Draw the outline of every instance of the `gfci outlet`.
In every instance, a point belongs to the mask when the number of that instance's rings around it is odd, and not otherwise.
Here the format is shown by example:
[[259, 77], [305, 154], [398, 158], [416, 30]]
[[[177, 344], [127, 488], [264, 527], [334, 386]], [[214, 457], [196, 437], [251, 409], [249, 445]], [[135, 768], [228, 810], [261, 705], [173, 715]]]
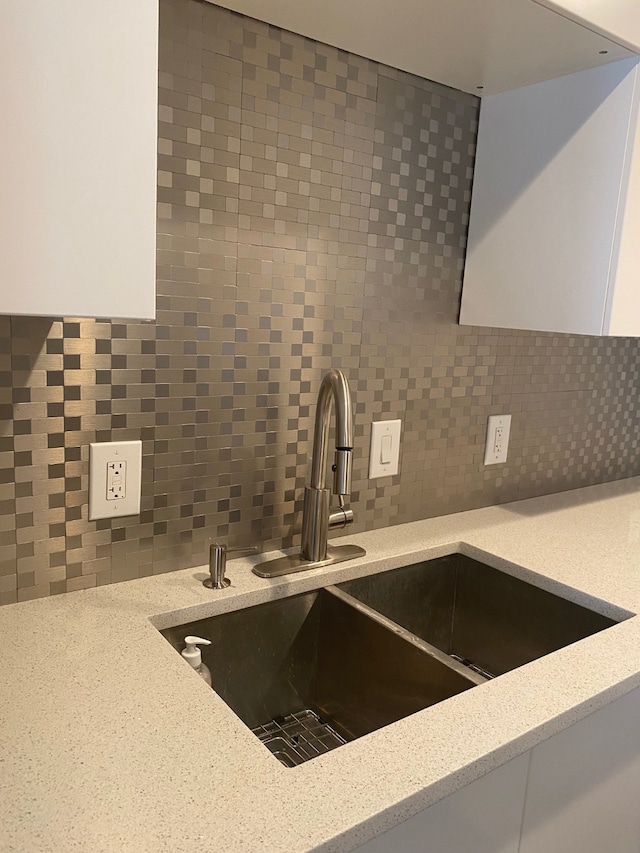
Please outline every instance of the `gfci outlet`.
[[98, 443], [90, 443], [89, 520], [99, 519], [135, 515], [140, 514], [142, 449], [142, 441], [133, 441]]
[[507, 457], [511, 422], [511, 415], [495, 415], [488, 418], [487, 436], [486, 440], [485, 451], [484, 464], [487, 465], [503, 463], [507, 461]]
[[126, 461], [113, 461], [107, 463], [107, 482], [106, 497], [107, 501], [121, 500], [126, 498], [126, 489], [127, 479], [126, 477], [127, 465]]

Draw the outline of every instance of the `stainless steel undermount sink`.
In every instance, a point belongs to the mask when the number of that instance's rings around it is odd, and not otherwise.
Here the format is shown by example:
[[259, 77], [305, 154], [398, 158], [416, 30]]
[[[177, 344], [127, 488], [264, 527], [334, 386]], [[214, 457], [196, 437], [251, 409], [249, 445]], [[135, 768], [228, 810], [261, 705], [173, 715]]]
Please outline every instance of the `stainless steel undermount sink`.
[[210, 639], [213, 645], [202, 649], [203, 660], [212, 672], [213, 689], [285, 764], [292, 766], [475, 686], [462, 667], [453, 668], [422, 649], [421, 644], [409, 638], [406, 631], [389, 629], [384, 619], [333, 588], [324, 589], [228, 613], [161, 631], [177, 650], [184, 649], [184, 637], [192, 633]]
[[184, 647], [184, 637], [192, 633], [210, 639], [213, 644], [201, 651], [212, 674], [213, 689], [284, 765], [292, 767], [533, 660], [615, 624], [614, 620], [464, 556], [455, 554], [295, 596], [197, 621], [160, 632], [180, 652]]
[[615, 621], [589, 609], [461, 554], [452, 555], [340, 584], [341, 589], [448, 655], [462, 661], [485, 678], [493, 678], [614, 625]]

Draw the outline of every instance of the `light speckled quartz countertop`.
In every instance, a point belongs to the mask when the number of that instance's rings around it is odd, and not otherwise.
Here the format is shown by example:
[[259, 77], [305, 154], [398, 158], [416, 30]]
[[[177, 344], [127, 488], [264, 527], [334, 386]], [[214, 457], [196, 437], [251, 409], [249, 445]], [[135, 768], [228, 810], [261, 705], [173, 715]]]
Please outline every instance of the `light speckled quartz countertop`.
[[640, 617], [633, 617], [612, 628], [373, 733], [295, 769], [284, 769], [168, 644], [154, 626], [165, 627], [459, 550], [539, 584], [613, 617], [640, 612], [640, 477], [611, 484], [379, 530], [343, 539], [367, 547], [367, 557], [332, 568], [266, 581], [251, 574], [251, 559], [229, 561], [230, 589], [216, 593], [202, 588], [203, 569], [193, 569], [1, 608], [2, 663], [0, 669], [0, 851], [19, 853], [119, 853], [212, 853], [300, 853], [311, 850], [348, 851], [640, 685]]

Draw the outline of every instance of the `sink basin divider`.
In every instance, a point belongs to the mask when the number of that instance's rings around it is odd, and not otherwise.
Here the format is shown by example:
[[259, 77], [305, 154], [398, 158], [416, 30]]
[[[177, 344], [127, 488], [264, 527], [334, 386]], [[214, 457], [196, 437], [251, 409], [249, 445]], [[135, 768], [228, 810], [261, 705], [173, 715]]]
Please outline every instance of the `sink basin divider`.
[[434, 658], [447, 667], [462, 676], [476, 685], [484, 684], [488, 679], [461, 663], [431, 644], [413, 634], [402, 626], [343, 591], [334, 586], [329, 586], [324, 589], [329, 593], [376, 622], [398, 635], [404, 640]]

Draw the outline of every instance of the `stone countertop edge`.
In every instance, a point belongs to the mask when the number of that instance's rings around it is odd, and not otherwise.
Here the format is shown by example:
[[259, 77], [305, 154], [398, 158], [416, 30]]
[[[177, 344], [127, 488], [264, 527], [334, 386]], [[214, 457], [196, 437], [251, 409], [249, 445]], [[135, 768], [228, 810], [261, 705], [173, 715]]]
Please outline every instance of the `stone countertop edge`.
[[[366, 548], [367, 556], [333, 567], [267, 580], [256, 577], [250, 567], [266, 555], [228, 561], [229, 589], [214, 592], [203, 588], [204, 566], [0, 608], [0, 631], [5, 638], [0, 679], [0, 852], [45, 853], [49, 851], [205, 853], [223, 842], [227, 853], [296, 853], [349, 851], [639, 686], [640, 678], [640, 598], [640, 477], [387, 528], [342, 538]], [[292, 770], [282, 767], [217, 696], [188, 667], [156, 630], [459, 551], [624, 622], [397, 722]]]

